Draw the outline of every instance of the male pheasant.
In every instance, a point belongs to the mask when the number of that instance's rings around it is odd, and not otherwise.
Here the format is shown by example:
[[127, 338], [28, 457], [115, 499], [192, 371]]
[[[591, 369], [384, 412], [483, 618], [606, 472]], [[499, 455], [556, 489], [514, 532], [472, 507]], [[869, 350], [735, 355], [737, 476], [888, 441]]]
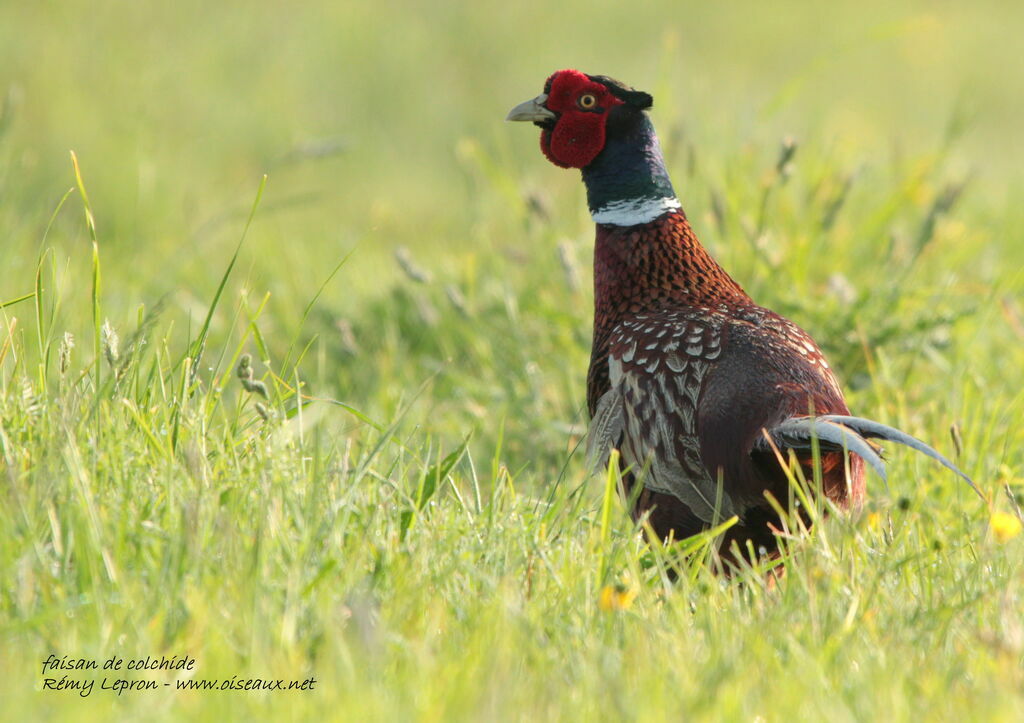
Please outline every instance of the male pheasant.
[[[850, 415], [841, 390], [818, 345], [798, 325], [755, 303], [699, 243], [674, 192], [647, 109], [652, 106], [652, 97], [610, 78], [563, 69], [548, 77], [542, 94], [511, 109], [507, 120], [532, 122], [541, 128], [542, 153], [556, 166], [581, 169], [596, 230], [594, 262], [595, 317], [587, 393], [591, 421], [589, 456], [604, 465], [612, 448], [619, 448], [634, 518], [646, 517], [658, 537], [684, 539], [734, 515], [739, 521], [727, 531], [719, 546], [725, 557], [777, 554], [780, 520], [768, 496], [784, 506], [790, 498], [788, 478], [775, 453], [792, 451], [811, 480], [814, 439], [819, 447], [823, 494], [843, 508], [859, 503], [865, 495], [865, 460], [884, 477], [883, 460], [865, 438], [883, 438], [922, 451], [974, 484], [948, 460], [922, 442], [891, 427]], [[639, 479], [643, 489], [631, 490]]]

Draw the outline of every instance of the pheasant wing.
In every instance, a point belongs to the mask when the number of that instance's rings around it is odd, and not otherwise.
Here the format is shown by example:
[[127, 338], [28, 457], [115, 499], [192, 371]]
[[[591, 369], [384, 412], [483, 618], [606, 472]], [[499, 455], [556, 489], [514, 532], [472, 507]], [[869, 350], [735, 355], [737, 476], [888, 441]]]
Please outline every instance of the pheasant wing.
[[651, 491], [674, 495], [704, 522], [711, 523], [735, 513], [735, 506], [729, 494], [709, 473], [701, 458], [696, 423], [698, 402], [704, 378], [721, 351], [721, 326], [716, 315], [707, 313], [698, 319], [684, 312], [670, 312], [654, 316], [641, 314], [621, 323], [612, 334], [608, 361], [610, 388], [598, 401], [591, 427], [588, 455], [593, 465], [604, 465], [611, 448], [618, 447], [623, 461]]

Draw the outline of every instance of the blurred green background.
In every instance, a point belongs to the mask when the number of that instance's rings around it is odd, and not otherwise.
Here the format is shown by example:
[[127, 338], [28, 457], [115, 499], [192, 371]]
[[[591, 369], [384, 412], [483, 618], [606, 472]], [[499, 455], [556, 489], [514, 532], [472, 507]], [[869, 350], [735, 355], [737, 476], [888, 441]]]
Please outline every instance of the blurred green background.
[[[864, 720], [1020, 716], [1022, 683], [1020, 539], [993, 540], [988, 518], [1024, 490], [1024, 308], [1024, 133], [1024, 3], [1001, 2], [504, 3], [4, 0], [0, 19], [0, 305], [32, 292], [42, 259], [43, 324], [29, 299], [0, 309], [0, 448], [8, 473], [0, 487], [0, 634], [0, 671], [24, 716], [206, 716], [296, 718], [463, 719], [604, 717]], [[654, 569], [621, 508], [599, 525], [602, 492], [573, 450], [585, 427], [584, 384], [590, 345], [592, 228], [578, 174], [556, 169], [539, 154], [536, 129], [502, 122], [510, 106], [538, 94], [547, 75], [564, 66], [610, 75], [655, 95], [653, 117], [682, 203], [702, 240], [756, 300], [791, 317], [821, 342], [857, 414], [900, 425], [954, 457], [994, 501], [986, 508], [941, 470], [904, 451], [892, 453], [890, 488], [873, 479], [865, 515], [837, 516], [804, 549], [778, 596], [759, 585], [720, 586], [705, 575], [672, 587]], [[75, 655], [195, 653], [207, 675], [315, 672], [328, 682], [321, 696], [108, 698], [89, 710], [76, 699], [38, 695], [39, 661], [48, 649]], [[93, 341], [90, 238], [74, 183], [69, 151], [76, 151], [96, 219], [102, 272], [100, 311], [127, 344], [144, 313], [165, 302], [124, 385], [118, 388]], [[195, 339], [240, 237], [263, 174], [270, 178], [213, 322], [193, 394], [182, 380], [186, 347]], [[238, 352], [251, 352], [278, 416], [266, 424], [230, 372]], [[347, 402], [388, 430], [383, 434], [337, 406], [313, 404], [297, 417], [286, 386], [299, 376], [309, 393]], [[601, 586], [626, 580], [639, 590], [634, 610], [616, 617], [597, 609]], [[417, 491], [468, 435], [469, 448], [428, 503]], [[66, 376], [57, 355], [65, 330], [77, 339]], [[785, 137], [798, 143], [790, 168], [776, 168]]]
[[[380, 282], [379, 253], [400, 242], [432, 255], [458, 250], [490, 251], [490, 219], [507, 220], [504, 203], [518, 211], [516, 199], [482, 194], [471, 147], [495, 161], [510, 177], [551, 194], [559, 231], [576, 235], [585, 231], [577, 178], [544, 165], [530, 131], [501, 122], [511, 104], [536, 93], [551, 70], [567, 66], [609, 74], [656, 94], [655, 120], [663, 135], [678, 127], [698, 149], [713, 148], [723, 156], [791, 134], [841, 162], [882, 165], [895, 153], [928, 153], [941, 145], [952, 124], [968, 124], [954, 151], [960, 167], [976, 174], [997, 207], [1011, 179], [1017, 180], [1024, 141], [1018, 126], [1024, 104], [1024, 58], [1018, 44], [1024, 9], [1019, 3], [887, 2], [829, 3], [611, 3], [223, 2], [6, 2], [0, 10], [0, 90], [9, 89], [13, 106], [3, 141], [3, 213], [45, 221], [70, 179], [67, 150], [78, 151], [99, 221], [106, 265], [134, 271], [125, 292], [184, 283], [197, 287], [205, 269], [214, 275], [238, 231], [225, 215], [247, 210], [261, 173], [270, 173], [254, 263], [260, 271], [299, 276], [333, 262], [360, 239], [350, 280], [360, 288]], [[7, 233], [1, 291], [9, 295], [35, 265], [36, 228]], [[680, 190], [693, 215], [707, 202]], [[714, 170], [726, 161], [707, 156]]]
[[[763, 303], [788, 306], [819, 296], [830, 273], [889, 262], [871, 251], [889, 242], [892, 229], [919, 223], [884, 210], [889, 203], [923, 214], [942, 183], [968, 181], [975, 222], [1016, 223], [1021, 176], [1024, 58], [1017, 47], [1024, 6], [1007, 3], [644, 3], [361, 3], [185, 2], [5, 2], [0, 10], [0, 92], [7, 91], [0, 148], [0, 224], [4, 230], [0, 300], [29, 292], [41, 247], [53, 247], [63, 290], [86, 290], [90, 260], [77, 199], [63, 209], [46, 243], [40, 242], [49, 219], [72, 179], [68, 150], [77, 151], [97, 218], [104, 278], [104, 312], [119, 329], [136, 321], [138, 307], [170, 294], [169, 315], [181, 325], [202, 318], [239, 235], [263, 172], [270, 178], [231, 293], [273, 294], [262, 319], [287, 337], [330, 269], [351, 251], [344, 269], [325, 290], [304, 332], [328, 337], [317, 374], [329, 390], [375, 409], [376, 390], [393, 397], [461, 356], [462, 337], [448, 346], [424, 324], [380, 324], [401, 312], [390, 295], [403, 278], [391, 255], [401, 245], [434, 277], [438, 291], [405, 293], [411, 315], [448, 303], [441, 289], [452, 285], [478, 315], [469, 339], [499, 336], [482, 306], [503, 306], [527, 284], [547, 305], [531, 315], [573, 334], [572, 356], [556, 369], [562, 418], [578, 419], [587, 339], [589, 223], [577, 174], [555, 170], [538, 154], [535, 130], [503, 123], [508, 107], [537, 93], [549, 72], [565, 66], [608, 74], [655, 93], [655, 116], [684, 205], [706, 243]], [[417, 338], [435, 344], [434, 364], [387, 384], [388, 364], [359, 369], [338, 361], [353, 338], [336, 339], [335, 320], [351, 318], [361, 351], [391, 328], [400, 357]], [[784, 136], [797, 138], [797, 185], [764, 235], [757, 217], [762, 187]], [[825, 203], [829, 185], [851, 190], [833, 238], [814, 229], [800, 196]], [[551, 292], [558, 241], [568, 239], [578, 258], [583, 297]], [[743, 236], [765, 243], [778, 264], [805, 263], [789, 290], [778, 288]], [[1021, 259], [975, 239], [974, 270], [995, 269]], [[60, 309], [57, 325], [80, 334], [87, 328], [85, 297]], [[951, 245], [960, 249], [973, 238], [961, 228]], [[223, 333], [230, 320], [218, 315], [213, 330]], [[883, 186], [896, 200], [871, 198]], [[543, 349], [521, 360], [540, 362]], [[268, 328], [272, 348], [284, 345]]]

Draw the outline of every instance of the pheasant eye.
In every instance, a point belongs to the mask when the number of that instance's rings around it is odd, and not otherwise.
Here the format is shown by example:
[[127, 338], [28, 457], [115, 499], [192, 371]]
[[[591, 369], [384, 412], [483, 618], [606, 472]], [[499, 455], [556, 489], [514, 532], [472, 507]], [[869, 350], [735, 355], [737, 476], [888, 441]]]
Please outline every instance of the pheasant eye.
[[582, 109], [587, 110], [593, 109], [597, 105], [597, 100], [595, 95], [587, 93], [581, 96], [578, 100], [578, 104]]

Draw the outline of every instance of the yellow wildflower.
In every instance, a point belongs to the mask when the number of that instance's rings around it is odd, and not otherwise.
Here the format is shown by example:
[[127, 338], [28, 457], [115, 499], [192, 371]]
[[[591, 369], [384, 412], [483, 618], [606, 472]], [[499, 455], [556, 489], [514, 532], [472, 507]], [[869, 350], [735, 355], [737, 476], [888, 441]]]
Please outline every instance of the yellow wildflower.
[[990, 519], [990, 527], [996, 540], [1001, 543], [1005, 543], [1017, 536], [1022, 530], [1022, 524], [1018, 517], [1012, 514], [1003, 512], [994, 512]]
[[621, 583], [617, 583], [603, 587], [600, 593], [598, 604], [600, 609], [604, 611], [614, 611], [625, 610], [629, 608], [635, 598], [637, 593], [636, 589]]

